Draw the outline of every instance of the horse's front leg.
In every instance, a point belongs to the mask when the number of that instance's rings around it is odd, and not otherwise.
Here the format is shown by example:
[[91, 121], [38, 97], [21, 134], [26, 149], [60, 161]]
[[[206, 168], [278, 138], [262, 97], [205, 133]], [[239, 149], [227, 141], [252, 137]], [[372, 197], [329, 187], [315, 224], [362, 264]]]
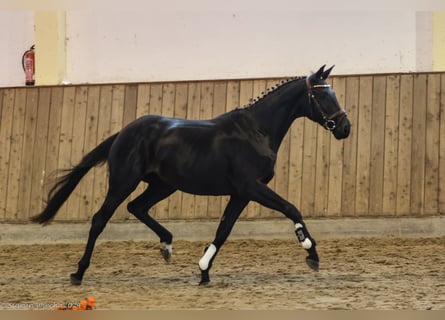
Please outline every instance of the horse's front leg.
[[295, 232], [299, 241], [303, 248], [307, 250], [308, 254], [306, 258], [306, 262], [311, 269], [318, 271], [319, 267], [319, 258], [316, 249], [316, 242], [311, 236], [304, 222], [301, 214], [295, 206], [282, 198], [266, 185], [257, 181], [249, 190], [251, 199], [271, 209], [282, 212], [285, 216], [294, 222], [295, 226]]
[[214, 241], [207, 247], [203, 256], [199, 262], [199, 267], [201, 271], [201, 280], [199, 285], [207, 285], [210, 281], [209, 272], [212, 266], [213, 261], [215, 258], [219, 250], [224, 243], [228, 237], [236, 221], [244, 208], [245, 208], [249, 201], [232, 196], [229, 201], [226, 207], [223, 215], [220, 221], [216, 234]]

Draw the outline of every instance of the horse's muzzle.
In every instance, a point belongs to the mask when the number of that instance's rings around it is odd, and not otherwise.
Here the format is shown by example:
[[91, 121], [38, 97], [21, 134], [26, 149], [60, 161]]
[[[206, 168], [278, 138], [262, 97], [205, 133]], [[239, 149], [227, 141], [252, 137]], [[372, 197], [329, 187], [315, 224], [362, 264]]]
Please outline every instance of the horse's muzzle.
[[351, 126], [350, 122], [347, 117], [343, 117], [340, 122], [332, 132], [336, 139], [344, 139], [348, 137], [350, 133]]

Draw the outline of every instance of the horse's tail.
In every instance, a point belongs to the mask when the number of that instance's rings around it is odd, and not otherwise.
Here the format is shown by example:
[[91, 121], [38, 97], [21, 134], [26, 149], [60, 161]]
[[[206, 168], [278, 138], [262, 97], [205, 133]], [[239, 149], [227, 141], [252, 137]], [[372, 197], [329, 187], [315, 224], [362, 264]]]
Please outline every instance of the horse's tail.
[[94, 149], [84, 156], [80, 163], [73, 168], [66, 170], [68, 172], [63, 176], [59, 178], [59, 179], [51, 189], [49, 193], [46, 208], [41, 213], [30, 218], [31, 221], [38, 223], [45, 224], [52, 219], [83, 177], [91, 168], [107, 161], [109, 151], [118, 134], [118, 132], [105, 140]]

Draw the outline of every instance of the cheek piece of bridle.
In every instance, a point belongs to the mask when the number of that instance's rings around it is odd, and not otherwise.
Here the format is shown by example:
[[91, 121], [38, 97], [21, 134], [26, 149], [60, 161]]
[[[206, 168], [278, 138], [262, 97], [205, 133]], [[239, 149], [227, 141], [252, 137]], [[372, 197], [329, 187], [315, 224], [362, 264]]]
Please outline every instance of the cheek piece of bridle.
[[[346, 115], [346, 111], [342, 108], [330, 115], [327, 115], [323, 110], [321, 106], [313, 92], [313, 89], [322, 88], [330, 88], [330, 84], [325, 84], [311, 85], [308, 76], [306, 82], [308, 92], [309, 104], [313, 102], [316, 107], [322, 116], [323, 120], [323, 126], [326, 130], [333, 131], [337, 126], [337, 122], [340, 122]], [[335, 118], [337, 121], [336, 123]]]

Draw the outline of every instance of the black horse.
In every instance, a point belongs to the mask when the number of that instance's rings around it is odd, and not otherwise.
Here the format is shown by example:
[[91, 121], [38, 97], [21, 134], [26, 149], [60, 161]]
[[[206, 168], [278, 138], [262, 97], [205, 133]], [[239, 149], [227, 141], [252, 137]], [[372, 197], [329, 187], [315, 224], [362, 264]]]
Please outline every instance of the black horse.
[[295, 224], [295, 234], [308, 255], [305, 260], [310, 268], [318, 271], [319, 263], [315, 240], [311, 236], [298, 209], [275, 193], [267, 185], [274, 175], [274, 168], [279, 147], [294, 119], [305, 116], [332, 132], [336, 139], [347, 138], [350, 132], [350, 123], [344, 110], [340, 106], [332, 89], [326, 81], [333, 67], [327, 70], [323, 67], [308, 77], [293, 78], [280, 84], [246, 107], [228, 112], [210, 120], [185, 120], [153, 115], [144, 116], [134, 121], [117, 133], [108, 138], [87, 154], [80, 162], [58, 181], [49, 193], [47, 205], [43, 212], [31, 218], [33, 222], [46, 223], [51, 220], [85, 174], [94, 166], [107, 162], [109, 167], [109, 188], [103, 204], [93, 218], [84, 255], [79, 261], [77, 273], [71, 274], [71, 284], [80, 285], [86, 270], [89, 266], [96, 240], [117, 208], [143, 180], [149, 184], [144, 192], [128, 204], [128, 210], [158, 235], [162, 244], [161, 253], [167, 262], [172, 254], [172, 234], [147, 213], [151, 207], [177, 190], [198, 195], [229, 195], [230, 199], [219, 224], [214, 241], [208, 246], [199, 262], [201, 273], [200, 285], [210, 283], [209, 271], [217, 253], [229, 235], [235, 222], [249, 201], [255, 201], [264, 206], [281, 212]]

